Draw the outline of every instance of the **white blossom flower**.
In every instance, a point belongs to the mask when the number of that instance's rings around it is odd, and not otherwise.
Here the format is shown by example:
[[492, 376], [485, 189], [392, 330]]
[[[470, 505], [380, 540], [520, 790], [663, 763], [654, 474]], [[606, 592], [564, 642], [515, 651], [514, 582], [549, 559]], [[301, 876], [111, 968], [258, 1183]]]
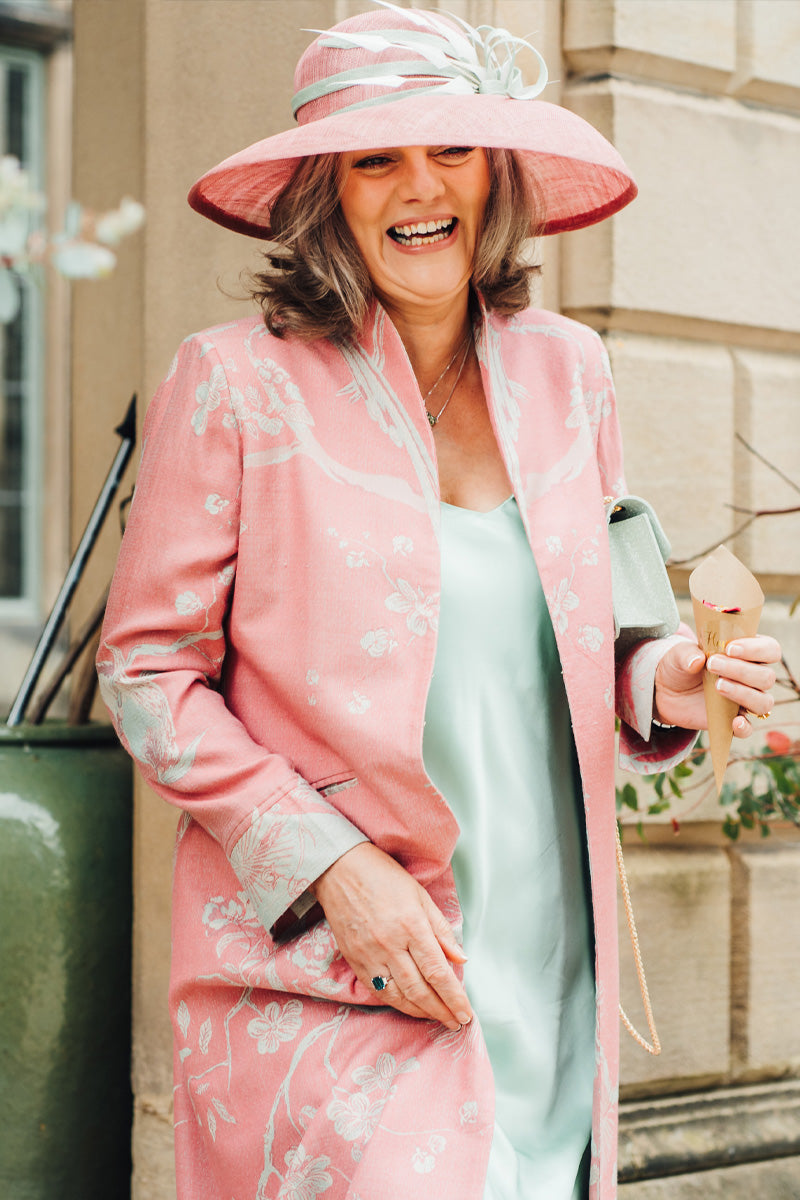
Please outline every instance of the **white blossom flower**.
[[107, 247], [77, 239], [75, 240], [65, 240], [53, 254], [51, 260], [53, 266], [61, 274], [70, 279], [98, 279], [110, 275], [116, 264], [116, 256]]
[[367, 711], [371, 706], [371, 701], [364, 695], [356, 690], [352, 692], [352, 698], [347, 704], [348, 709], [352, 714], [360, 715]]
[[575, 609], [579, 603], [578, 597], [571, 589], [569, 578], [563, 578], [548, 596], [548, 606], [559, 631], [563, 633], [568, 627], [569, 620], [567, 614]]
[[376, 1090], [390, 1092], [394, 1085], [394, 1080], [398, 1075], [412, 1072], [418, 1069], [419, 1065], [418, 1060], [412, 1057], [399, 1064], [391, 1053], [385, 1052], [380, 1054], [374, 1067], [366, 1065], [355, 1068], [352, 1072], [352, 1079], [366, 1093]]
[[397, 647], [397, 643], [393, 638], [390, 630], [383, 628], [367, 631], [360, 640], [360, 645], [371, 657], [379, 657], [389, 653]]
[[145, 212], [143, 205], [129, 197], [124, 197], [117, 208], [102, 214], [95, 221], [94, 233], [98, 240], [108, 245], [116, 245], [125, 237], [137, 231], [144, 224]]
[[420, 589], [415, 589], [407, 580], [397, 578], [397, 590], [386, 598], [385, 605], [392, 611], [405, 614], [407, 627], [415, 636], [423, 636], [429, 627], [435, 631], [438, 626], [439, 594], [425, 596]]
[[420, 1147], [416, 1147], [412, 1156], [412, 1165], [414, 1170], [418, 1173], [422, 1174], [432, 1172], [435, 1167], [435, 1156], [428, 1150]]
[[579, 634], [578, 643], [584, 648], [596, 653], [602, 645], [604, 639], [602, 631], [598, 627], [587, 625], [582, 625], [579, 630]]
[[319, 922], [299, 938], [296, 948], [292, 956], [292, 962], [310, 975], [317, 977], [325, 974], [339, 951], [331, 930], [326, 922]]
[[461, 1107], [459, 1112], [460, 1122], [463, 1125], [475, 1123], [477, 1119], [478, 1109], [477, 1101], [466, 1101]]
[[265, 1006], [263, 1017], [252, 1018], [247, 1027], [248, 1034], [257, 1041], [258, 1054], [274, 1053], [278, 1050], [281, 1043], [291, 1041], [297, 1036], [302, 1024], [302, 1001], [293, 999], [286, 1002], [282, 1008], [275, 1000]]
[[407, 556], [413, 552], [413, 543], [412, 539], [404, 535], [398, 535], [393, 538], [393, 550], [395, 554], [401, 554]]
[[204, 507], [210, 514], [216, 515], [229, 505], [230, 500], [222, 498], [218, 493], [212, 493], [207, 496]]
[[284, 1160], [287, 1166], [287, 1173], [278, 1194], [278, 1200], [311, 1200], [332, 1186], [333, 1180], [327, 1169], [330, 1165], [330, 1157], [322, 1155], [312, 1159], [301, 1144], [287, 1151]]
[[191, 591], [187, 591], [180, 594], [175, 601], [175, 608], [179, 615], [184, 616], [191, 616], [200, 610], [203, 606], [200, 597], [195, 593]]
[[192, 417], [191, 422], [193, 429], [198, 436], [204, 433], [207, 426], [209, 414], [217, 409], [221, 403], [222, 393], [226, 387], [226, 377], [224, 368], [218, 363], [212, 368], [208, 380], [200, 383], [195, 390], [195, 399], [198, 406]]
[[375, 1130], [386, 1102], [386, 1096], [381, 1096], [371, 1099], [362, 1091], [350, 1094], [345, 1093], [345, 1099], [335, 1099], [328, 1105], [327, 1114], [338, 1134], [347, 1141], [368, 1140]]
[[311, 686], [316, 686], [319, 682], [319, 673], [316, 669], [311, 668], [307, 671], [306, 678], [306, 682]]
[[549, 552], [555, 556], [561, 555], [563, 552], [563, 545], [559, 536], [551, 535], [546, 538], [545, 544]]

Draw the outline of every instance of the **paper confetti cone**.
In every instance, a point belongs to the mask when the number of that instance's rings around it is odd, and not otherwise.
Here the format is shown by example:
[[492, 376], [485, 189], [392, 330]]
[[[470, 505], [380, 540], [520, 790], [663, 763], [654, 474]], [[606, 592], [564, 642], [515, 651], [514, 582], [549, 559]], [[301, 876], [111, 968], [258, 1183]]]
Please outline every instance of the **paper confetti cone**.
[[[698, 565], [688, 579], [698, 639], [705, 654], [723, 653], [728, 643], [738, 637], [750, 637], [756, 634], [764, 601], [763, 593], [755, 577], [725, 546], [719, 546]], [[703, 684], [708, 721], [709, 744], [717, 790], [720, 793], [733, 735], [732, 723], [739, 706], [716, 690], [716, 676], [704, 670]]]

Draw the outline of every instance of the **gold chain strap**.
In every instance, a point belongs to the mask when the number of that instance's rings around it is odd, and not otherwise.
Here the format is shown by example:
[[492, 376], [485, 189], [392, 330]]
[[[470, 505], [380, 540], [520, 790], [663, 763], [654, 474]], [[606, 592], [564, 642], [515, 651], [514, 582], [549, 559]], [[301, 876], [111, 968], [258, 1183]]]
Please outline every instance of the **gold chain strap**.
[[619, 1009], [622, 1021], [632, 1038], [645, 1050], [653, 1056], [658, 1056], [661, 1052], [661, 1044], [655, 1025], [650, 997], [644, 970], [637, 929], [634, 917], [624, 860], [618, 822], [615, 821], [616, 845], [616, 857], [620, 883], [640, 989], [651, 1042], [647, 1041], [636, 1029], [620, 1004]]

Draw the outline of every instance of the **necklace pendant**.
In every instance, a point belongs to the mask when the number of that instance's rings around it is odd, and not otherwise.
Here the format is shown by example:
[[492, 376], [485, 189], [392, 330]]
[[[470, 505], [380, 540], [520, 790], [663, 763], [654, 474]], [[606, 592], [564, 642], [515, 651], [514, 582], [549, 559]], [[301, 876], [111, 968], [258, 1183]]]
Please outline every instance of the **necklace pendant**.
[[429, 423], [432, 428], [436, 425], [438, 418], [426, 410], [426, 415]]

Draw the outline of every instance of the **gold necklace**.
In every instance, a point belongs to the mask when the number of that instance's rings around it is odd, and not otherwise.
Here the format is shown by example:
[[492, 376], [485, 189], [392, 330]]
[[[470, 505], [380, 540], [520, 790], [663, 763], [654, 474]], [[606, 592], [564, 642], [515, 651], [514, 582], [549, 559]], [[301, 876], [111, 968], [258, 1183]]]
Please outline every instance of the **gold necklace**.
[[460, 344], [455, 353], [433, 386], [429, 389], [424, 398], [425, 410], [429, 423], [432, 428], [438, 423], [453, 396], [462, 375], [471, 346], [471, 330], [467, 335], [463, 344], [464, 352], [455, 380], [445, 401], [438, 413], [434, 415], [427, 409], [427, 400], [446, 374], [455, 361], [456, 357], [461, 349]]

